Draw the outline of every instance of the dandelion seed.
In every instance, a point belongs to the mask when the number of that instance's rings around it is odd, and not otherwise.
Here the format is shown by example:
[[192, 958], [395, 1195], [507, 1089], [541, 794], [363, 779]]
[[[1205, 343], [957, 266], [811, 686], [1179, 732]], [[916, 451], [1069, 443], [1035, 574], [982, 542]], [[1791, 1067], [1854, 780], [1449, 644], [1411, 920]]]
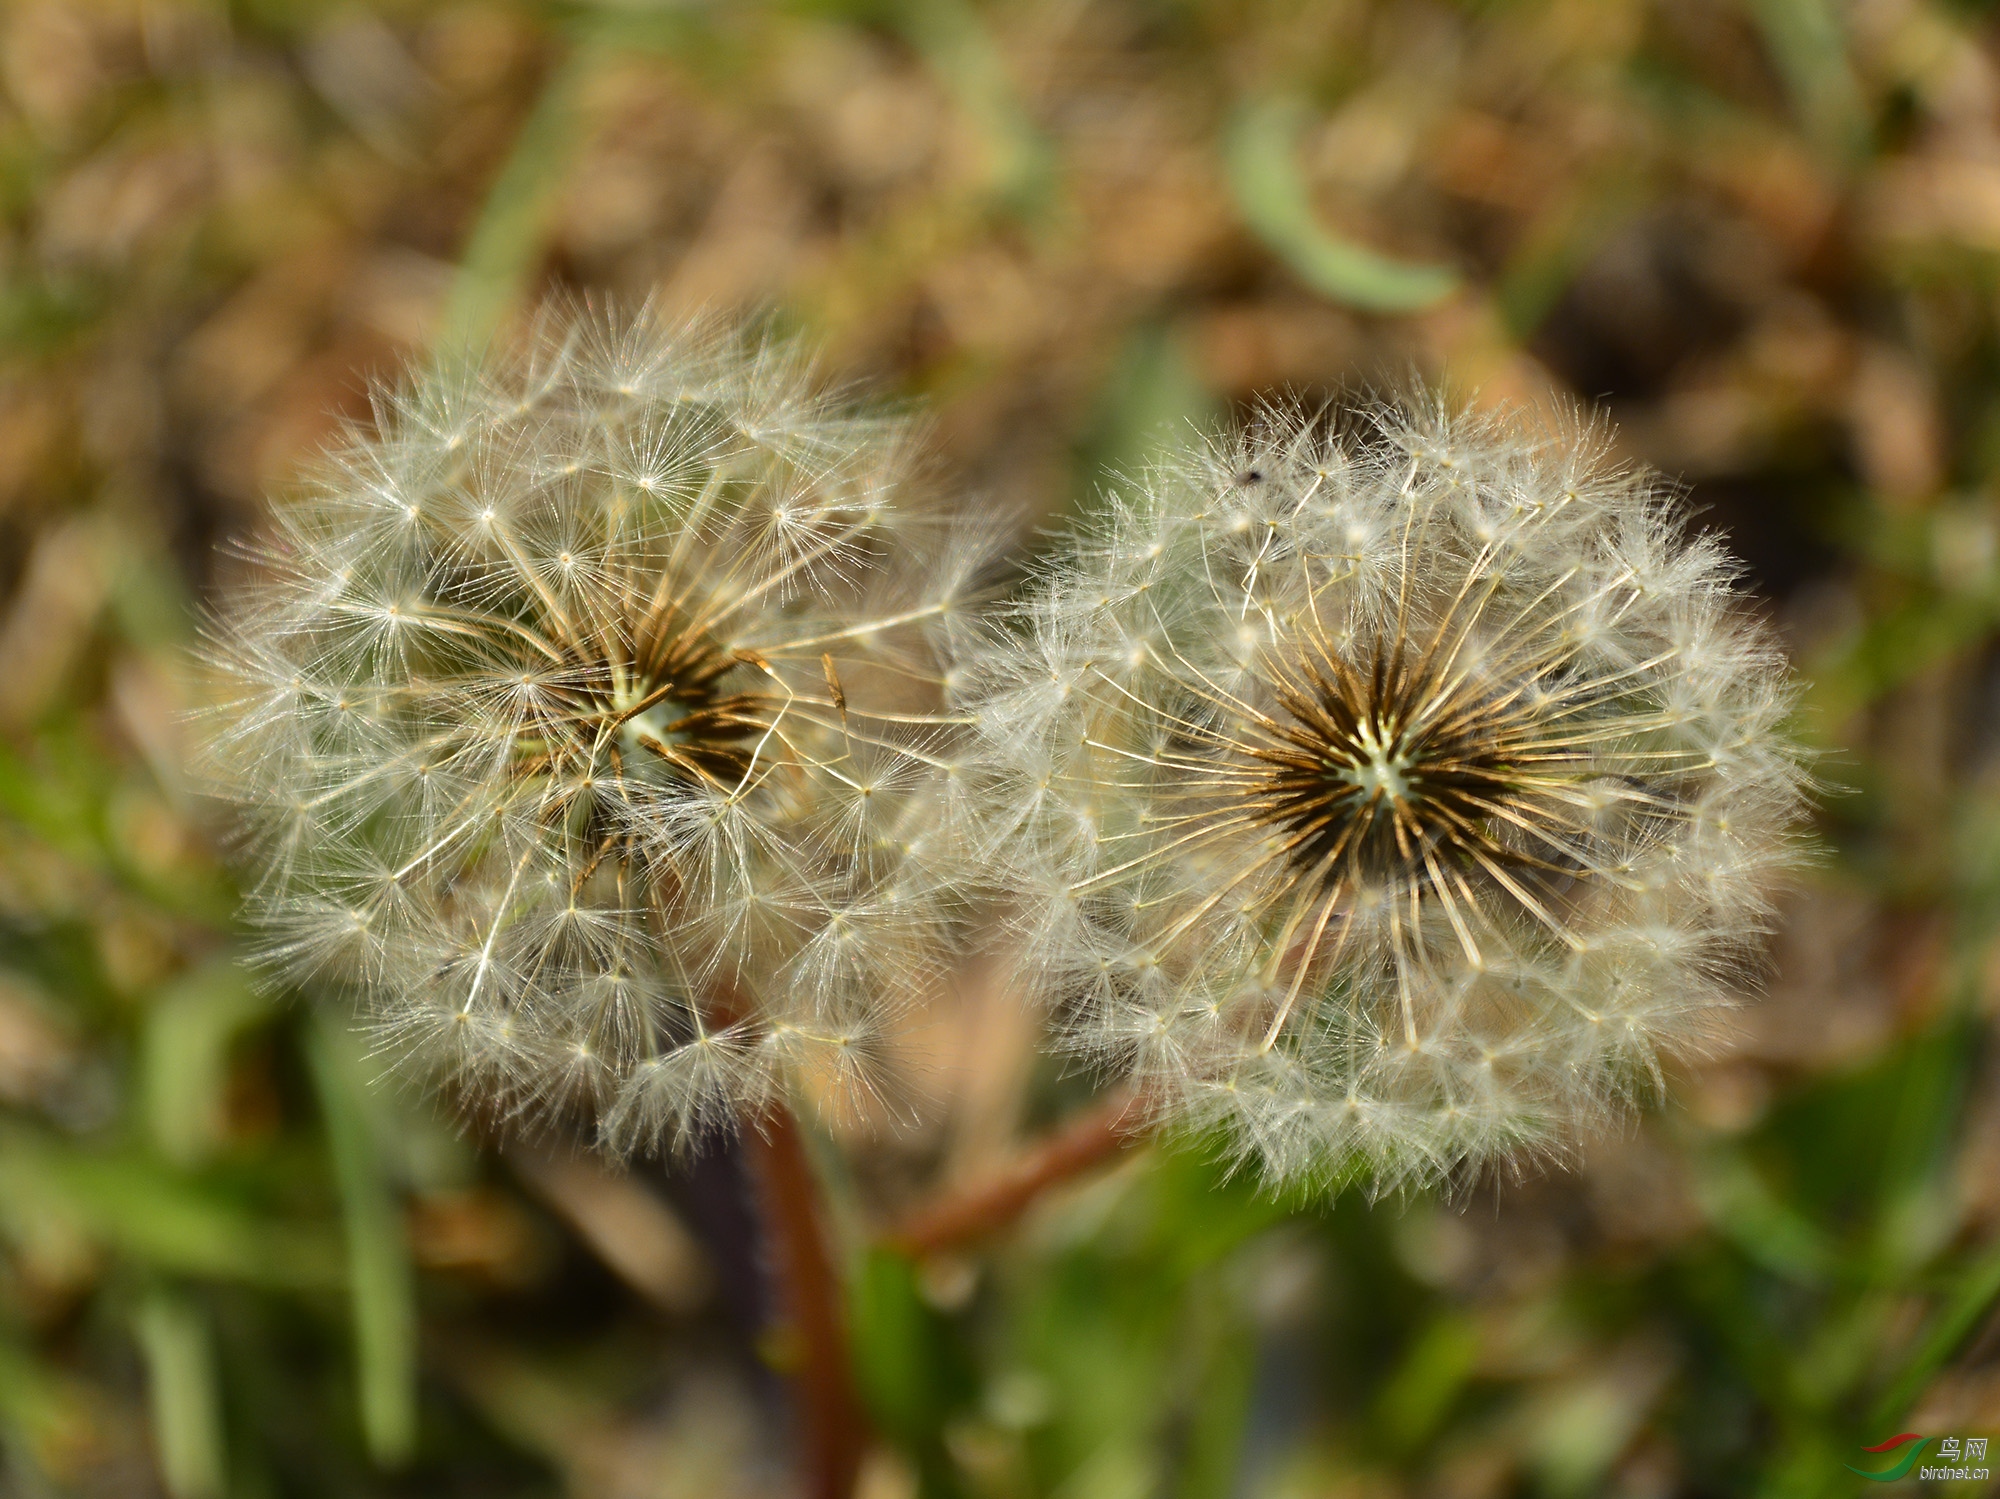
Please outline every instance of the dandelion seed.
[[542, 1119], [569, 1110], [593, 1116], [613, 1147], [683, 1141], [815, 1072], [865, 1085], [869, 1039], [934, 970], [949, 921], [946, 837], [940, 648], [982, 549], [912, 489], [910, 432], [831, 405], [794, 349], [725, 334], [558, 311], [512, 357], [424, 373], [376, 394], [373, 428], [351, 432], [251, 552], [258, 574], [221, 604], [206, 653], [217, 693], [207, 735], [215, 786], [240, 808], [266, 958], [281, 976], [350, 990], [386, 1048], [483, 1111]]
[[981, 737], [992, 859], [1015, 900], [1031, 974], [1061, 1019], [1064, 1046], [1135, 1081], [1161, 1121], [1228, 1126], [1239, 1150], [1273, 1177], [1330, 1179], [1358, 1157], [1380, 1189], [1563, 1144], [1658, 1078], [1660, 1055], [1701, 1045], [1754, 957], [1775, 875], [1791, 860], [1804, 776], [1779, 727], [1794, 697], [1783, 659], [1733, 595], [1731, 565], [1713, 540], [1685, 538], [1677, 505], [1646, 477], [1608, 468], [1590, 434], [1535, 434], [1515, 423], [1413, 408], [1378, 411], [1355, 433], [1274, 408], [1237, 438], [1192, 450], [1119, 495], [960, 675]]

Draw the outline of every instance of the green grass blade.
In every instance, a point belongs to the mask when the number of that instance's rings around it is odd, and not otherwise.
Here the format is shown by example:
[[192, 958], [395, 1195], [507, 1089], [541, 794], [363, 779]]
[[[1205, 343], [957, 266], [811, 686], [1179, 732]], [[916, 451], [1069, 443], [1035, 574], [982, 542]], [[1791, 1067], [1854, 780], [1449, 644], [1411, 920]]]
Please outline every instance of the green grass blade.
[[157, 1270], [287, 1289], [313, 1288], [338, 1283], [338, 1260], [311, 1224], [265, 1219], [210, 1185], [191, 1181], [153, 1158], [91, 1152], [23, 1128], [0, 1129], [0, 1232], [14, 1243], [74, 1240], [97, 1243]]
[[1303, 111], [1285, 100], [1267, 100], [1244, 106], [1228, 130], [1225, 145], [1228, 178], [1245, 223], [1313, 290], [1353, 308], [1378, 313], [1407, 313], [1431, 307], [1459, 289], [1459, 277], [1446, 267], [1399, 261], [1329, 232], [1318, 221], [1295, 152]]
[[147, 1014], [142, 1053], [145, 1113], [154, 1142], [168, 1160], [181, 1167], [195, 1166], [210, 1156], [221, 1140], [229, 1048], [237, 1036], [272, 1010], [268, 998], [256, 990], [239, 964], [226, 957], [180, 979], [156, 996]]
[[370, 1452], [378, 1462], [391, 1465], [404, 1461], [415, 1447], [417, 1340], [414, 1275], [398, 1206], [370, 1126], [366, 1071], [351, 1037], [322, 1016], [307, 1032], [307, 1051], [342, 1201], [357, 1356], [362, 1427]]
[[1871, 127], [1866, 103], [1848, 53], [1839, 8], [1825, 0], [1751, 0], [1748, 10], [1784, 83], [1805, 131], [1828, 157], [1846, 165], [1864, 160], [1868, 152]]
[[1033, 210], [1047, 201], [1059, 170], [1053, 145], [1028, 112], [980, 13], [964, 0], [921, 0], [897, 8], [897, 24], [928, 63], [975, 131], [985, 150], [988, 188], [996, 200], [1018, 212]]
[[51, 1466], [59, 1466], [63, 1455], [90, 1441], [92, 1414], [85, 1392], [72, 1377], [38, 1358], [7, 1332], [0, 1332], [0, 1443], [14, 1476], [25, 1469], [39, 1480]]
[[1881, 1427], [1899, 1420], [1942, 1367], [1988, 1315], [2000, 1297], [2000, 1250], [1994, 1250], [1975, 1260], [1964, 1273], [1913, 1357], [1885, 1392], [1874, 1411], [1874, 1424]]
[[483, 347], [523, 297], [543, 249], [548, 223], [579, 137], [578, 102], [583, 86], [599, 60], [600, 48], [581, 40], [551, 74], [491, 187], [466, 243], [444, 313], [438, 347], [452, 353]]
[[1839, 1255], [1817, 1224], [1772, 1190], [1741, 1151], [1718, 1144], [1697, 1157], [1696, 1198], [1713, 1228], [1751, 1261], [1774, 1274], [1799, 1283], [1818, 1284], [1833, 1278], [1839, 1266]]
[[136, 1313], [135, 1330], [147, 1370], [155, 1449], [166, 1489], [173, 1499], [217, 1499], [225, 1490], [226, 1460], [212, 1340], [203, 1311], [188, 1297], [161, 1289], [148, 1295]]

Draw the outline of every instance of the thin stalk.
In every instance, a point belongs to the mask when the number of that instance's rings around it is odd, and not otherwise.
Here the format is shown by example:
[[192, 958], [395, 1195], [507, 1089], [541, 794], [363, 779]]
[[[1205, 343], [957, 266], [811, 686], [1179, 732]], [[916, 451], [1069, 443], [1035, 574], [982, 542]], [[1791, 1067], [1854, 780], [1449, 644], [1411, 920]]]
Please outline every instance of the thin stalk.
[[883, 1237], [885, 1246], [917, 1258], [965, 1246], [1009, 1227], [1049, 1189], [1086, 1173], [1130, 1145], [1145, 1113], [1138, 1094], [1122, 1090], [1080, 1114], [990, 1178], [917, 1210]]
[[545, 245], [550, 214], [564, 185], [580, 132], [577, 107], [589, 76], [602, 60], [602, 50], [587, 33], [553, 69], [490, 189], [467, 239], [443, 315], [438, 347], [454, 352], [482, 347], [495, 333], [528, 286]]
[[807, 1492], [815, 1499], [852, 1499], [867, 1440], [866, 1421], [854, 1389], [841, 1281], [829, 1252], [814, 1176], [799, 1123], [782, 1102], [772, 1104], [746, 1136], [746, 1147], [772, 1249], [781, 1300], [799, 1344], [799, 1359], [793, 1377], [798, 1399]]

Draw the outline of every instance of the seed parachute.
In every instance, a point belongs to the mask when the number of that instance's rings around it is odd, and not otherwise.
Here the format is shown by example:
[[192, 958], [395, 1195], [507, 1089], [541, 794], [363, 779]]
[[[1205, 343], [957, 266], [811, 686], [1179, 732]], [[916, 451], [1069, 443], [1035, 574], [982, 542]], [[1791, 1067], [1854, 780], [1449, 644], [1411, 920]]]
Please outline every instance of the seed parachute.
[[374, 424], [349, 433], [249, 552], [253, 574], [225, 599], [210, 629], [209, 779], [239, 809], [267, 961], [281, 978], [349, 990], [387, 1050], [483, 1112], [530, 1120], [581, 1112], [618, 1148], [678, 1142], [749, 1112], [783, 1083], [867, 1086], [882, 1024], [933, 972], [951, 923], [953, 782], [939, 716], [942, 644], [980, 553], [918, 483], [906, 426], [844, 409], [821, 394], [795, 349], [723, 331], [556, 310], [513, 355], [429, 368], [377, 394]]
[[1274, 407], [1238, 436], [1195, 446], [1118, 491], [968, 667], [966, 707], [978, 722], [990, 844], [1036, 987], [1057, 1014], [1067, 1048], [1130, 1078], [1159, 1121], [1221, 1127], [1271, 1178], [1331, 1181], [1359, 1162], [1380, 1189], [1562, 1144], [1657, 1081], [1662, 1053], [1702, 1045], [1755, 960], [1776, 878], [1793, 859], [1804, 774], [1780, 727], [1795, 696], [1784, 660], [1734, 592], [1732, 567], [1716, 541], [1685, 537], [1679, 506], [1652, 479], [1607, 465], [1596, 437], [1415, 405], [1375, 410], [1349, 428]]

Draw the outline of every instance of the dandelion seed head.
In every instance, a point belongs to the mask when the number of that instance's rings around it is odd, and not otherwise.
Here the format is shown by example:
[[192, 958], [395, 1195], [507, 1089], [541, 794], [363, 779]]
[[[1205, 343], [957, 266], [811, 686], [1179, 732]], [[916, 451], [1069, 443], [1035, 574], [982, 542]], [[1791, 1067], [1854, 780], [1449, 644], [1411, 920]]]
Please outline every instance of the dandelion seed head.
[[851, 410], [823, 394], [796, 348], [722, 331], [556, 309], [510, 354], [432, 367], [373, 393], [374, 421], [345, 435], [304, 490], [277, 507], [245, 581], [218, 605], [205, 654], [215, 702], [204, 718], [212, 785], [238, 808], [264, 958], [286, 980], [348, 990], [390, 1054], [484, 1113], [532, 1122], [582, 1112], [616, 1149], [683, 1143], [760, 1105], [797, 1076], [860, 1078], [876, 1049], [862, 1043], [936, 971], [962, 839], [945, 828], [963, 800], [935, 792], [953, 752], [939, 709], [947, 620], [987, 550], [926, 496], [907, 425]]
[[1590, 430], [1549, 430], [1415, 404], [1373, 411], [1349, 430], [1274, 407], [1237, 435], [1196, 446], [1111, 494], [1094, 526], [1044, 570], [1017, 612], [961, 669], [967, 715], [977, 727], [990, 864], [1010, 891], [1030, 978], [1054, 1010], [1064, 1047], [1136, 1082], [1162, 1122], [1225, 1127], [1241, 1156], [1273, 1177], [1331, 1181], [1359, 1162], [1379, 1190], [1564, 1147], [1659, 1081], [1661, 1056], [1702, 1046], [1754, 963], [1776, 879], [1793, 860], [1805, 775], [1779, 727], [1794, 697], [1784, 660], [1735, 594], [1731, 564], [1713, 540], [1686, 536], [1678, 504], [1647, 476], [1611, 467]]

